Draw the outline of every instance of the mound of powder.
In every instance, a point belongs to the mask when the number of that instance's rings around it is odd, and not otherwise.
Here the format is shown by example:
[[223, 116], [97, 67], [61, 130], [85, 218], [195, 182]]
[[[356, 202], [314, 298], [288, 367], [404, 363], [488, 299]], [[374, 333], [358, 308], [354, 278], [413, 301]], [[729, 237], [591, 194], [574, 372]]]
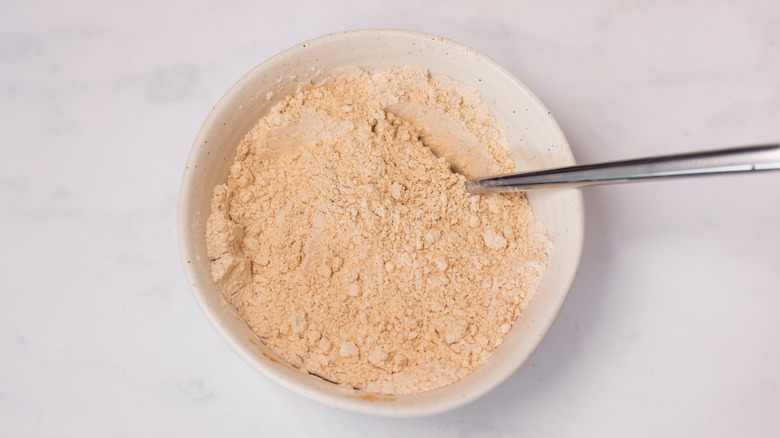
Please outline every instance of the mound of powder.
[[426, 69], [417, 67], [392, 68], [373, 74], [354, 67], [339, 70], [319, 84], [307, 84], [272, 108], [241, 141], [227, 184], [215, 187], [207, 230], [207, 241], [213, 279], [260, 339], [293, 366], [336, 383], [383, 394], [410, 394], [434, 389], [459, 380], [477, 368], [496, 348], [537, 289], [552, 245], [522, 194], [474, 196], [464, 191], [465, 176], [514, 171], [506, 136], [475, 90], [450, 78], [432, 78]]

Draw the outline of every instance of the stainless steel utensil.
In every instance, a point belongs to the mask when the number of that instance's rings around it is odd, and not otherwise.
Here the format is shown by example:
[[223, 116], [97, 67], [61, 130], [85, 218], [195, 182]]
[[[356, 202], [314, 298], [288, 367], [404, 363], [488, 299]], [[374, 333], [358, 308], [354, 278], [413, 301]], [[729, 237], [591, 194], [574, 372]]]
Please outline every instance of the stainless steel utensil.
[[534, 189], [571, 187], [632, 182], [663, 178], [671, 178], [771, 170], [780, 170], [780, 144], [773, 144], [732, 148], [644, 158], [588, 165], [582, 165], [503, 175], [473, 178], [466, 181], [466, 188], [470, 193], [477, 194], [514, 192]]

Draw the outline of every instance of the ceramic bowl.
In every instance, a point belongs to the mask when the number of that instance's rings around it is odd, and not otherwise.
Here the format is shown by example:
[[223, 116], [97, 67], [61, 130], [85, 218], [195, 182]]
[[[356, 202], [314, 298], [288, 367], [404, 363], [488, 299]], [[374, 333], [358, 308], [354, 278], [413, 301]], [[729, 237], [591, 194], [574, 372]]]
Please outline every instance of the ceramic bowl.
[[539, 290], [495, 352], [474, 372], [455, 383], [432, 391], [410, 395], [386, 396], [341, 387], [293, 368], [262, 343], [226, 301], [211, 279], [206, 249], [205, 232], [213, 187], [226, 181], [238, 144], [248, 130], [280, 99], [295, 92], [300, 83], [328, 75], [335, 68], [356, 65], [372, 71], [395, 65], [425, 65], [433, 75], [449, 76], [476, 88], [509, 136], [513, 157], [521, 171], [576, 164], [565, 137], [547, 109], [524, 84], [495, 62], [471, 48], [441, 37], [415, 32], [395, 30], [354, 30], [323, 36], [295, 46], [258, 65], [232, 86], [213, 108], [196, 137], [184, 172], [179, 203], [179, 233], [181, 253], [191, 288], [201, 308], [216, 329], [239, 355], [268, 378], [297, 393], [326, 404], [364, 413], [401, 417], [429, 415], [452, 409], [477, 399], [504, 381], [527, 360], [551, 326], [566, 297], [577, 271], [582, 248], [584, 227], [583, 201], [579, 189], [546, 190], [527, 193], [535, 213], [545, 224], [554, 246]]

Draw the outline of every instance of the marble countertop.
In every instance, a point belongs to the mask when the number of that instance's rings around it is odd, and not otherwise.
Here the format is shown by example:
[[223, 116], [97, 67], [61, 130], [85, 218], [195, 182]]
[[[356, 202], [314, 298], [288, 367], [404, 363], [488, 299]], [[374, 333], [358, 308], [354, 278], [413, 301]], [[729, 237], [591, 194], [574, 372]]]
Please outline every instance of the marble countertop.
[[780, 5], [775, 1], [425, 2], [352, 2], [86, 1], [54, 2], [9, 0], [0, 15], [0, 131], [3, 137], [0, 165], [0, 432], [5, 436], [428, 436], [780, 436], [780, 318], [780, 173], [589, 188], [585, 191], [587, 234], [581, 269], [559, 318], [530, 361], [500, 387], [472, 404], [434, 417], [405, 420], [375, 418], [326, 407], [293, 394], [266, 379], [241, 360], [213, 330], [191, 296], [179, 259], [176, 228], [177, 195], [184, 164], [197, 130], [214, 103], [243, 74], [263, 60], [304, 40], [339, 30], [374, 27], [407, 28], [441, 35], [474, 47], [500, 62], [533, 89], [557, 117], [580, 163], [739, 145], [780, 141]]

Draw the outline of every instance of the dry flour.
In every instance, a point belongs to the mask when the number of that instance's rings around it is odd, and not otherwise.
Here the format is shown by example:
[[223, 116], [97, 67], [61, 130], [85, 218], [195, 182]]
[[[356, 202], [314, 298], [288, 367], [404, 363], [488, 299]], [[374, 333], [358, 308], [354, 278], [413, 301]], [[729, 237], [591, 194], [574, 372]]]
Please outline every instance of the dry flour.
[[227, 184], [215, 187], [207, 230], [208, 249], [214, 280], [261, 340], [294, 366], [337, 383], [382, 394], [405, 394], [430, 390], [455, 382], [477, 368], [500, 343], [539, 285], [551, 244], [523, 195], [471, 196], [464, 190], [464, 175], [452, 172], [449, 166], [468, 176], [513, 171], [506, 137], [474, 89], [448, 78], [431, 78], [426, 68], [392, 68], [372, 75], [356, 67], [340, 70], [319, 84], [309, 84], [279, 103], [248, 133], [240, 145]]

